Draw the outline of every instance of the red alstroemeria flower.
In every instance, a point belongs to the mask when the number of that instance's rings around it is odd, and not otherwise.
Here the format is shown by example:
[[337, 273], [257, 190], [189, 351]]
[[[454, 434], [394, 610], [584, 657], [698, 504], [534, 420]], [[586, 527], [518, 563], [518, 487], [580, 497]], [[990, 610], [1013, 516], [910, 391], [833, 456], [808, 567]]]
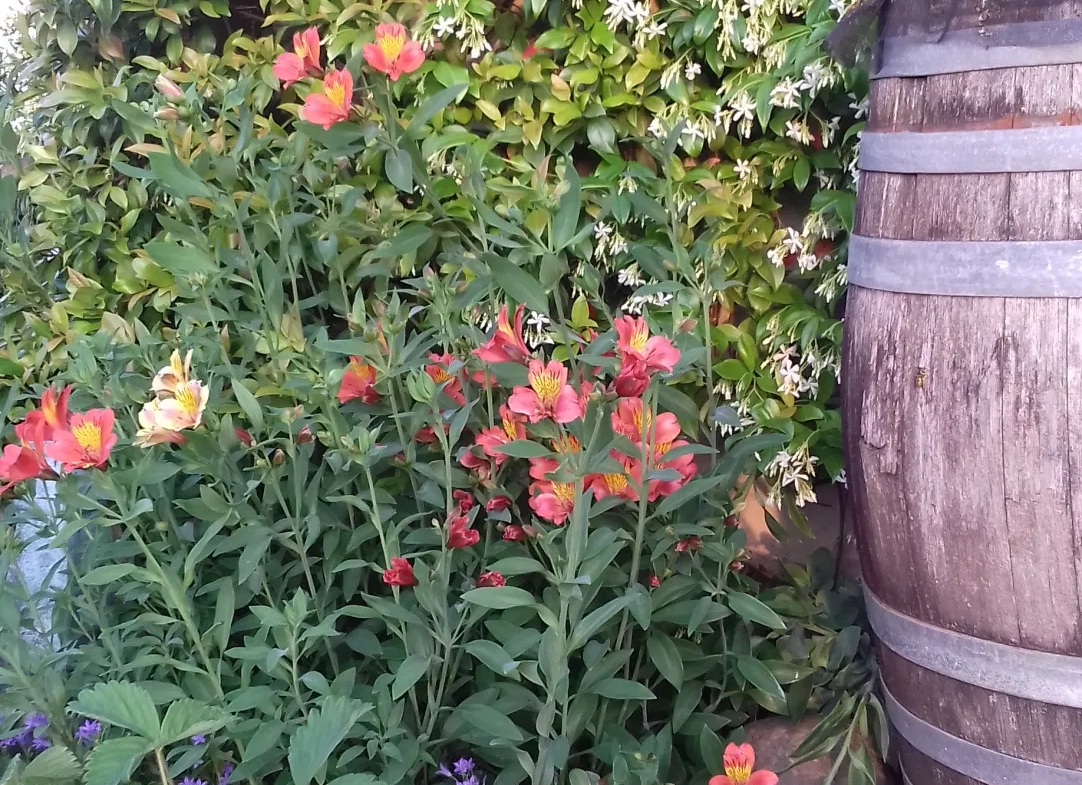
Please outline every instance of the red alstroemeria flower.
[[508, 456], [502, 452], [498, 452], [495, 448], [513, 441], [526, 440], [527, 434], [524, 425], [524, 418], [515, 414], [507, 405], [500, 405], [501, 425], [483, 429], [475, 438], [475, 444], [483, 449], [484, 454], [493, 459], [497, 467], [501, 466]]
[[252, 447], [255, 442], [254, 437], [246, 430], [239, 427], [234, 427], [234, 433], [238, 440], [246, 447]]
[[505, 511], [510, 508], [513, 502], [511, 498], [505, 495], [501, 495], [491, 498], [485, 505], [486, 512], [500, 512]]
[[462, 466], [475, 473], [479, 480], [484, 485], [489, 484], [494, 473], [494, 468], [493, 461], [485, 455], [476, 453], [474, 448], [465, 450], [460, 459]]
[[551, 361], [546, 365], [543, 361], [534, 359], [530, 362], [528, 378], [530, 387], [515, 387], [508, 401], [509, 408], [513, 411], [527, 416], [532, 423], [536, 423], [549, 417], [558, 423], [569, 423], [581, 418], [585, 411], [580, 397], [567, 382], [567, 368], [559, 361]]
[[46, 444], [45, 453], [47, 457], [60, 463], [63, 471], [70, 472], [78, 469], [97, 468], [104, 466], [118, 438], [113, 431], [115, 419], [113, 409], [91, 409], [87, 413], [71, 415], [70, 430], [55, 432], [53, 441]]
[[[40, 403], [40, 413], [44, 420], [46, 427], [43, 437], [45, 441], [51, 440], [55, 432], [69, 429], [69, 423], [68, 402], [72, 388], [69, 384], [57, 395], [55, 386], [51, 386], [43, 392]], [[26, 420], [30, 420], [29, 414]]]
[[537, 481], [530, 485], [531, 498], [529, 502], [530, 506], [538, 516], [545, 519], [558, 526], [563, 524], [573, 511], [575, 498], [575, 486], [570, 483], [562, 483], [546, 481]]
[[310, 93], [305, 99], [299, 114], [301, 119], [319, 125], [328, 131], [334, 124], [348, 119], [352, 107], [353, 79], [350, 73], [344, 69], [337, 69], [330, 72], [323, 78], [323, 93]]
[[381, 397], [374, 387], [376, 379], [376, 369], [372, 366], [367, 364], [359, 357], [353, 355], [343, 375], [337, 397], [341, 405], [358, 398], [364, 403], [370, 405], [378, 403]]
[[724, 766], [725, 774], [712, 777], [707, 785], [778, 785], [778, 777], [775, 773], [765, 770], [753, 771], [755, 758], [754, 749], [750, 744], [737, 745], [730, 743], [727, 747], [724, 754]]
[[468, 547], [479, 543], [480, 532], [469, 527], [469, 521], [467, 517], [456, 512], [447, 517], [447, 546], [452, 549], [456, 549]]
[[379, 24], [375, 31], [375, 43], [366, 45], [363, 50], [364, 57], [369, 66], [375, 70], [387, 74], [392, 81], [397, 81], [401, 75], [415, 71], [421, 66], [425, 58], [423, 50], [417, 41], [409, 40], [406, 29], [399, 23]]
[[680, 540], [674, 545], [674, 549], [677, 553], [692, 552], [699, 550], [702, 546], [702, 541], [700, 537], [696, 536], [691, 536]]
[[651, 574], [648, 579], [648, 584], [651, 589], [655, 589], [660, 587], [661, 583], [661, 578], [655, 574]]
[[615, 432], [620, 434], [637, 444], [642, 443], [644, 428], [643, 417], [646, 417], [645, 430], [647, 444], [651, 439], [655, 445], [672, 441], [680, 435], [680, 427], [676, 417], [672, 413], [662, 412], [652, 417], [650, 410], [644, 408], [643, 401], [638, 398], [626, 398], [620, 400], [611, 416], [612, 426]]
[[630, 362], [624, 364], [613, 381], [613, 388], [617, 395], [623, 398], [636, 398], [642, 395], [648, 387], [650, 378], [644, 363]]
[[662, 336], [650, 337], [646, 320], [640, 317], [623, 316], [613, 321], [618, 336], [617, 347], [621, 360], [625, 363], [629, 360], [644, 364], [648, 371], [661, 371], [670, 372], [679, 360], [680, 353], [668, 339]]
[[480, 574], [476, 582], [476, 587], [501, 587], [506, 585], [506, 581], [503, 575], [496, 571], [489, 571]]
[[524, 306], [520, 305], [516, 308], [513, 327], [509, 319], [507, 304], [501, 307], [497, 322], [496, 330], [490, 339], [482, 346], [473, 352], [478, 358], [489, 364], [505, 362], [526, 363], [530, 357], [530, 352], [522, 337]]
[[454, 490], [452, 494], [452, 498], [458, 508], [463, 512], [468, 512], [474, 507], [474, 498], [470, 492], [463, 490]]
[[683, 440], [677, 440], [672, 442], [665, 442], [655, 445], [654, 467], [658, 469], [670, 469], [680, 473], [680, 479], [668, 480], [652, 480], [649, 485], [648, 500], [653, 501], [660, 497], [670, 495], [687, 483], [697, 473], [697, 467], [694, 462], [694, 455], [686, 453], [668, 461], [665, 456], [674, 448], [685, 446], [689, 443]]
[[[414, 437], [415, 441], [424, 444], [433, 444], [437, 442], [438, 438], [432, 425], [424, 425], [415, 433]], [[444, 421], [443, 428], [445, 434], [449, 433], [450, 429], [450, 424]]]
[[600, 500], [608, 496], [617, 496], [633, 502], [638, 502], [638, 495], [633, 484], [640, 483], [641, 463], [633, 460], [616, 451], [612, 451], [609, 456], [620, 462], [624, 466], [624, 471], [619, 473], [592, 475], [588, 483], [589, 489], [593, 491], [596, 499]]
[[384, 570], [382, 577], [384, 583], [388, 585], [402, 587], [409, 587], [416, 586], [418, 582], [414, 574], [412, 567], [406, 559], [401, 557], [392, 557], [390, 560], [391, 566]]
[[[2, 454], [0, 454], [0, 478], [7, 483], [0, 488], [0, 493], [5, 492], [19, 482], [53, 474], [45, 461], [45, 434], [48, 427], [40, 412], [32, 412], [29, 413], [26, 420], [15, 427], [16, 436], [19, 438], [19, 444], [11, 444], [4, 447]], [[37, 414], [39, 416], [31, 418], [29, 414]]]
[[461, 379], [450, 374], [449, 369], [455, 358], [449, 353], [444, 352], [442, 355], [433, 353], [428, 358], [433, 362], [425, 366], [425, 371], [437, 385], [444, 385], [443, 392], [459, 406], [465, 405], [465, 401]]
[[503, 529], [502, 539], [513, 542], [523, 542], [526, 538], [526, 533], [523, 527], [519, 525], [509, 525]]
[[288, 88], [291, 84], [311, 73], [318, 73], [321, 69], [320, 42], [318, 30], [314, 27], [310, 27], [304, 31], [293, 34], [293, 52], [287, 52], [280, 55], [275, 60], [272, 71], [277, 78], [281, 81], [284, 88]]

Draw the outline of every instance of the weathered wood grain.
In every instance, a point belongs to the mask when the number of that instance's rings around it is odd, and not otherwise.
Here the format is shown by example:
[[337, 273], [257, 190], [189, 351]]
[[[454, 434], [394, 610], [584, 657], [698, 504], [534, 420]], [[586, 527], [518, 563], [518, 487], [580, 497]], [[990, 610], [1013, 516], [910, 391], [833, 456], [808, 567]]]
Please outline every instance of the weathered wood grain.
[[[851, 287], [847, 300], [843, 418], [863, 572], [870, 587], [890, 606], [933, 624], [1010, 645], [1082, 656], [1082, 419], [1074, 411], [1082, 397], [1082, 304], [1078, 300], [946, 297], [896, 294]], [[855, 231], [869, 236], [921, 240], [1082, 240], [1082, 173], [918, 176], [865, 173], [859, 189]], [[1049, 66], [876, 82], [872, 93], [869, 130], [923, 131], [1078, 123], [1082, 108], [1082, 66]], [[1082, 770], [1082, 711], [1038, 703], [976, 688], [925, 670], [883, 651], [883, 679], [902, 704], [919, 717], [976, 744], [1041, 763]], [[903, 745], [902, 757], [912, 781], [921, 785], [977, 785]], [[1073, 0], [1015, 14], [1010, 20], [1082, 17], [1082, 3]]]

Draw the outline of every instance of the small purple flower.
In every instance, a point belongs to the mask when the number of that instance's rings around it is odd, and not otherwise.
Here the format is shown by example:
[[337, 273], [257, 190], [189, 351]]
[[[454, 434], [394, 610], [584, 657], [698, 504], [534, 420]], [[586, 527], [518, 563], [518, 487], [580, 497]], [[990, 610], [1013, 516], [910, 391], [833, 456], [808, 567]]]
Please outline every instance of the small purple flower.
[[43, 713], [36, 712], [27, 716], [24, 720], [24, 728], [30, 730], [38, 728], [42, 728], [48, 726], [49, 722], [47, 718]]
[[198, 746], [202, 745], [206, 743], [206, 739], [205, 735], [201, 734], [193, 735], [190, 740], [193, 745]]
[[52, 744], [50, 740], [44, 737], [35, 737], [32, 741], [30, 746], [33, 750], [42, 751], [50, 748]]
[[470, 775], [468, 778], [460, 780], [460, 785], [480, 785], [477, 775]]
[[454, 762], [453, 766], [455, 774], [459, 776], [465, 776], [470, 774], [474, 768], [474, 762], [472, 758], [462, 758]]
[[218, 781], [219, 785], [229, 785], [230, 778], [235, 768], [234, 764], [231, 762], [225, 762], [222, 766]]
[[85, 720], [76, 731], [74, 735], [76, 740], [85, 745], [91, 745], [96, 741], [102, 730], [99, 722], [92, 720]]
[[441, 764], [437, 770], [437, 774], [442, 777], [449, 778], [454, 778], [452, 773], [445, 764]]
[[0, 748], [8, 750], [21, 746], [21, 740], [19, 736], [14, 736], [0, 740]]
[[207, 785], [206, 781], [189, 777], [185, 777], [180, 781], [179, 785]]

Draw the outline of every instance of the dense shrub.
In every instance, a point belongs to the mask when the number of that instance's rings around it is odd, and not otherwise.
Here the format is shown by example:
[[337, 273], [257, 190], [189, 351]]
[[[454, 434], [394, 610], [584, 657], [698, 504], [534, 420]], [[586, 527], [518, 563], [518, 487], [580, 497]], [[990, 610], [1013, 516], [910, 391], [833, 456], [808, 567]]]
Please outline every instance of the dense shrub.
[[[61, 558], [51, 582], [10, 581], [0, 601], [4, 737], [22, 777], [103, 785], [158, 779], [360, 783], [482, 778], [510, 784], [687, 782], [722, 772], [723, 740], [760, 712], [829, 714], [801, 754], [848, 753], [855, 735], [882, 734], [855, 592], [835, 585], [828, 557], [765, 589], [742, 569], [743, 534], [725, 521], [760, 470], [807, 498], [818, 466], [839, 472], [832, 395], [839, 329], [832, 312], [845, 269], [821, 241], [848, 221], [849, 195], [820, 190], [805, 233], [779, 228], [777, 196], [844, 175], [844, 156], [824, 148], [830, 120], [809, 138], [802, 123], [845, 95], [825, 89], [843, 78], [815, 49], [831, 20], [825, 3], [708, 8], [538, 4], [500, 10], [482, 1], [433, 9], [270, 5], [265, 10], [207, 0], [163, 6], [50, 4], [27, 17], [36, 48], [25, 73], [36, 105], [17, 185], [7, 178], [5, 263], [7, 412], [18, 425], [0, 463], [6, 480], [61, 474], [35, 496], [5, 506], [5, 560], [18, 576], [17, 556], [45, 544]], [[357, 83], [350, 119], [320, 127], [295, 118], [321, 89], [314, 74], [283, 91], [272, 69], [283, 48], [255, 30], [318, 20], [325, 50]], [[453, 12], [456, 36], [395, 82], [361, 64], [383, 11], [403, 17], [426, 42]], [[867, 751], [858, 745], [852, 782], [868, 781]], [[474, 770], [437, 768], [471, 756]]]

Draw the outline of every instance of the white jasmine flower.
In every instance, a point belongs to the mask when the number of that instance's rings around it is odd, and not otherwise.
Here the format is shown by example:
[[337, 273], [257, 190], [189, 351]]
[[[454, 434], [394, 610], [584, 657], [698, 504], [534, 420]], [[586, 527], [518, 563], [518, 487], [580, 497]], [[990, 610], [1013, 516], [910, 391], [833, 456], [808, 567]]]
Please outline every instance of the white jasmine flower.
[[744, 91], [734, 96], [729, 103], [729, 107], [732, 111], [732, 119], [737, 122], [744, 120], [754, 120], [756, 109], [756, 103], [754, 99]]
[[646, 40], [654, 40], [663, 35], [667, 28], [667, 23], [662, 22], [650, 21], [641, 28], [640, 33]]
[[745, 180], [753, 176], [754, 172], [753, 166], [749, 161], [742, 159], [737, 159], [734, 165], [734, 172], [739, 176], [741, 180]]
[[602, 240], [612, 235], [613, 231], [613, 227], [603, 222], [599, 221], [595, 223], [594, 230], [594, 235], [596, 239]]
[[455, 29], [455, 19], [452, 17], [440, 17], [434, 25], [432, 31], [438, 38], [443, 38], [453, 33]]
[[786, 136], [804, 145], [809, 145], [812, 141], [812, 134], [805, 121], [793, 119], [786, 122]]
[[770, 103], [774, 106], [781, 108], [796, 108], [799, 104], [802, 89], [807, 86], [801, 81], [794, 80], [790, 77], [786, 77], [779, 82], [772, 90], [770, 94]]
[[692, 81], [702, 73], [702, 66], [698, 63], [694, 61], [690, 61], [686, 64], [684, 72], [685, 80]]

